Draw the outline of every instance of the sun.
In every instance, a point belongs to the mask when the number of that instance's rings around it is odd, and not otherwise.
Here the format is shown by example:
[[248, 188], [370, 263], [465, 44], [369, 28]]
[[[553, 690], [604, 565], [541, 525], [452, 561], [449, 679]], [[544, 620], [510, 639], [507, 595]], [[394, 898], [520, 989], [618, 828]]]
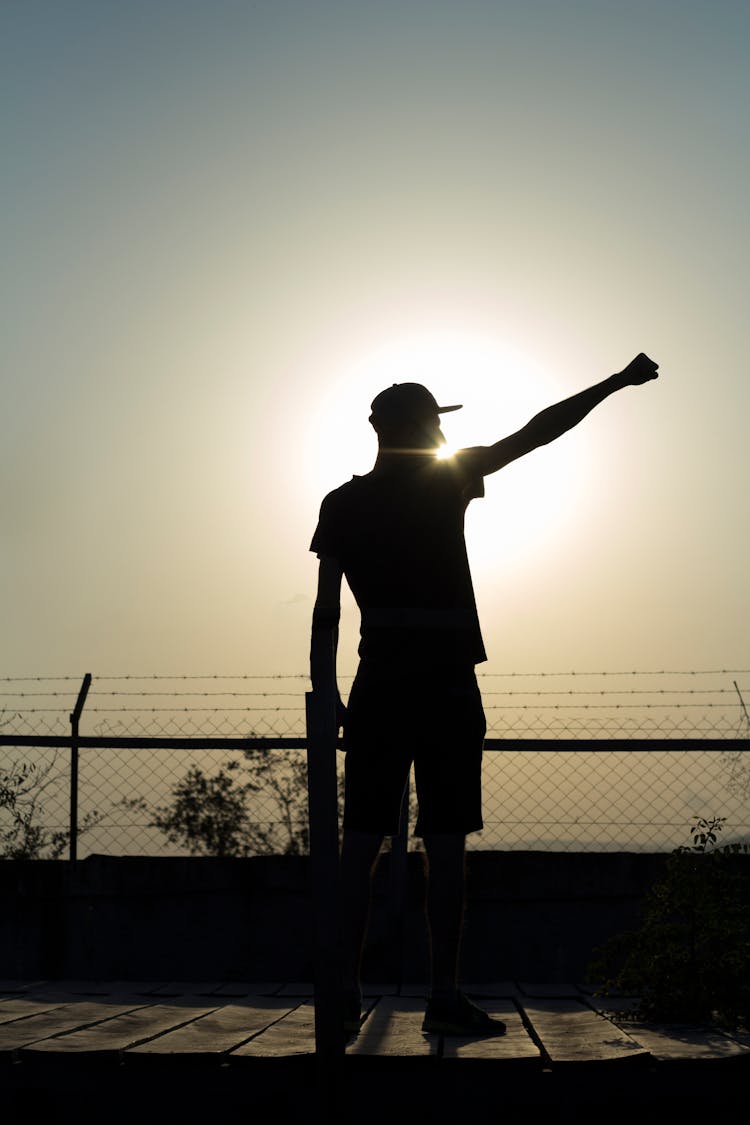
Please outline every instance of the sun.
[[[378, 447], [368, 419], [370, 403], [376, 394], [391, 384], [406, 381], [424, 383], [440, 403], [462, 403], [462, 410], [443, 415], [442, 428], [447, 442], [437, 455], [446, 458], [463, 446], [490, 445], [520, 428], [537, 412], [570, 393], [547, 370], [503, 340], [470, 332], [428, 331], [390, 341], [342, 366], [319, 404], [311, 441], [311, 481], [320, 496], [348, 479], [371, 470]], [[485, 480], [486, 498], [471, 505], [467, 514], [467, 544], [474, 573], [526, 558], [562, 529], [580, 490], [580, 465], [575, 442], [564, 442], [537, 450]]]

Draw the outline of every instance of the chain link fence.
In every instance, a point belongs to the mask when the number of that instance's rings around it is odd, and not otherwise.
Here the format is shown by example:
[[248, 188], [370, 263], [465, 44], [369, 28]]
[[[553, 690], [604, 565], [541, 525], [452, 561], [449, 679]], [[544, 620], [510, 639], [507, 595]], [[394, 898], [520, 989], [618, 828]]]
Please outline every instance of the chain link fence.
[[[689, 842], [690, 825], [699, 817], [724, 817], [724, 843], [750, 837], [750, 719], [745, 703], [750, 685], [748, 670], [518, 673], [478, 675], [488, 723], [484, 770], [485, 830], [468, 838], [470, 849], [582, 851], [664, 851]], [[241, 794], [247, 852], [304, 849], [307, 811], [304, 779], [306, 674], [261, 676], [94, 676], [80, 715], [81, 746], [76, 755], [78, 855], [190, 855], [185, 839], [165, 831], [165, 818], [180, 794], [190, 793], [189, 778], [202, 777], [205, 788], [191, 791], [218, 806]], [[40, 854], [45, 854], [69, 832], [71, 792], [71, 719], [81, 687], [80, 676], [0, 678], [0, 855], [9, 855], [13, 821], [21, 814], [35, 830]], [[344, 699], [352, 677], [339, 676]]]

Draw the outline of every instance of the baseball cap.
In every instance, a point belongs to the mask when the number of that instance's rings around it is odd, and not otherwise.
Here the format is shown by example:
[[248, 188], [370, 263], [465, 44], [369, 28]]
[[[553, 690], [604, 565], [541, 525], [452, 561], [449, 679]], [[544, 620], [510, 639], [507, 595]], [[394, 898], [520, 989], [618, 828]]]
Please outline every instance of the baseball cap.
[[395, 383], [377, 395], [371, 404], [371, 419], [386, 423], [391, 422], [395, 423], [408, 420], [419, 421], [438, 414], [455, 411], [463, 407], [459, 405], [440, 406], [429, 390], [420, 383]]

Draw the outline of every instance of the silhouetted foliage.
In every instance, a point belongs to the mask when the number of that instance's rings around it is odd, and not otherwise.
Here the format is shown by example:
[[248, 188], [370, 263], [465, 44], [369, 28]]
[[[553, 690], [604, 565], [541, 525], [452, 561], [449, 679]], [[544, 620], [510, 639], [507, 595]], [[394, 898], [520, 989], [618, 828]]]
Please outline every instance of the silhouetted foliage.
[[[70, 833], [68, 829], [49, 829], [42, 824], [44, 794], [60, 782], [60, 773], [55, 771], [56, 757], [40, 768], [31, 763], [11, 763], [8, 767], [0, 768], [0, 859], [59, 859], [69, 847]], [[99, 823], [102, 817], [97, 811], [92, 811], [84, 817], [78, 827], [78, 838]]]
[[309, 851], [307, 787], [307, 765], [304, 753], [293, 751], [269, 751], [251, 748], [243, 752], [243, 761], [226, 761], [215, 775], [210, 776], [194, 765], [172, 789], [172, 802], [164, 806], [150, 808], [142, 798], [129, 802], [129, 806], [144, 811], [151, 817], [150, 825], [162, 831], [170, 842], [184, 846], [193, 855], [237, 857], [265, 854], [301, 855]]
[[716, 1023], [733, 1028], [750, 1020], [750, 873], [739, 857], [750, 852], [747, 844], [716, 845], [726, 818], [699, 818], [691, 828], [692, 845], [677, 848], [667, 857], [663, 877], [650, 889], [645, 900], [642, 926], [636, 931], [615, 936], [596, 951], [588, 970], [590, 979], [600, 983], [600, 995], [624, 994], [638, 998], [629, 1018], [658, 1022]]

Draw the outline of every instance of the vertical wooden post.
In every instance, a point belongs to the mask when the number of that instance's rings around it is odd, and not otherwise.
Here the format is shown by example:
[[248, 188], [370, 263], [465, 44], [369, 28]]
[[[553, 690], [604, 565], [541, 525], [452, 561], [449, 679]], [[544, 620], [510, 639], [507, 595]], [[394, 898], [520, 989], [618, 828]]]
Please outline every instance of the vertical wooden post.
[[77, 858], [78, 812], [78, 767], [79, 749], [78, 742], [80, 718], [91, 682], [92, 677], [90, 673], [86, 673], [82, 682], [74, 710], [69, 716], [71, 727], [70, 789], [69, 830], [69, 860], [74, 863]]
[[410, 779], [407, 780], [402, 801], [401, 815], [398, 834], [390, 839], [390, 870], [389, 874], [390, 888], [390, 930], [398, 966], [398, 988], [400, 993], [404, 980], [404, 966], [406, 947], [406, 926], [408, 861], [409, 815]]
[[320, 657], [326, 666], [315, 669], [314, 681], [318, 686], [315, 691], [306, 693], [307, 748], [311, 886], [315, 961], [314, 974], [315, 1029], [316, 1054], [322, 1094], [334, 1096], [338, 1061], [343, 1057], [345, 1042], [342, 1025], [339, 908], [339, 835], [336, 756], [337, 735], [335, 662], [332, 632], [330, 651], [326, 645]]

